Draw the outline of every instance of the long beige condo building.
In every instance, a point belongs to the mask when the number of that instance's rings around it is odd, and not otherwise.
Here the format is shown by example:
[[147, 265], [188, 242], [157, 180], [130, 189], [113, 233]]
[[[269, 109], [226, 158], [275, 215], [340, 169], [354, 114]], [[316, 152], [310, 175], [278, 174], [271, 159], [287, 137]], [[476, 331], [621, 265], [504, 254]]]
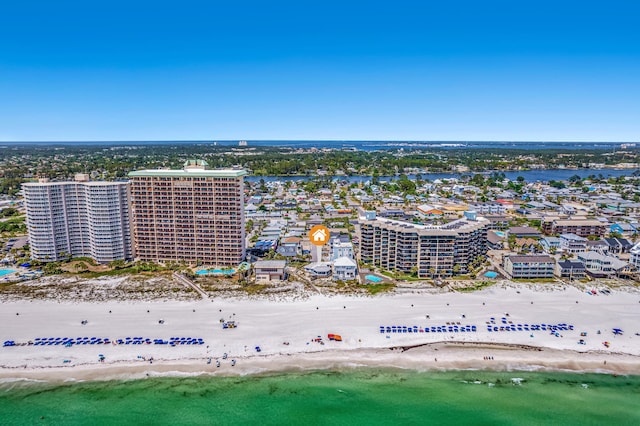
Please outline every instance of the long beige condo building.
[[134, 246], [134, 254], [137, 259], [158, 262], [182, 262], [211, 266], [236, 266], [243, 260], [245, 253], [244, 192], [244, 177], [246, 171], [238, 169], [210, 169], [205, 161], [190, 160], [185, 163], [182, 170], [159, 169], [134, 171], [129, 173], [130, 182], [131, 218]]

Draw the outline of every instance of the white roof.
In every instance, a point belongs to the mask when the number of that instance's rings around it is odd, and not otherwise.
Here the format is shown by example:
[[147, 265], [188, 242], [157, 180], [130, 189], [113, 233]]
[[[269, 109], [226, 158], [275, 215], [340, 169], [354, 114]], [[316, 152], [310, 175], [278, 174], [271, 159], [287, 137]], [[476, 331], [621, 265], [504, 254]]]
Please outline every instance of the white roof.
[[357, 265], [354, 260], [346, 256], [345, 256], [337, 258], [334, 262], [334, 266], [347, 267], [356, 267]]

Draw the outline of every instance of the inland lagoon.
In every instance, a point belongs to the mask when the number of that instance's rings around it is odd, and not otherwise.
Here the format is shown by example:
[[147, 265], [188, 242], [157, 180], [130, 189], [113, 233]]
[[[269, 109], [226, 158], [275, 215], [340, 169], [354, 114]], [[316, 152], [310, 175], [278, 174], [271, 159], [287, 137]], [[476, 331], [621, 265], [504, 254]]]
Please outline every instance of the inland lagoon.
[[27, 382], [5, 382], [0, 385], [0, 419], [3, 425], [46, 424], [82, 425], [141, 424], [167, 425], [188, 424], [260, 424], [264, 425], [301, 424], [337, 425], [410, 424], [538, 425], [542, 424], [587, 425], [605, 424], [626, 425], [640, 425], [640, 376], [618, 376], [599, 374], [473, 371], [419, 372], [408, 370], [362, 368], [343, 371], [325, 371], [258, 376], [226, 377], [207, 376], [181, 377], [152, 377], [134, 380], [61, 383]]

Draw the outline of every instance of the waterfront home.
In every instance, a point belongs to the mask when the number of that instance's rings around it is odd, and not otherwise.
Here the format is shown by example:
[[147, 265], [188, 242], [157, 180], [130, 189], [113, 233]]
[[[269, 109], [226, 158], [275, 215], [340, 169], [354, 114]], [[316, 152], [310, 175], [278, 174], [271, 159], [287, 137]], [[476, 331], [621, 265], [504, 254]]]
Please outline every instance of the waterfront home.
[[640, 243], [637, 243], [630, 251], [630, 262], [635, 268], [640, 269]]
[[629, 264], [614, 257], [601, 254], [601, 253], [591, 251], [578, 254], [578, 260], [584, 263], [586, 270], [591, 276], [598, 277], [603, 277], [622, 274], [629, 269]]
[[256, 282], [270, 282], [275, 280], [280, 281], [286, 279], [285, 266], [286, 268], [286, 261], [280, 260], [260, 260], [255, 263], [254, 267]]
[[333, 263], [333, 280], [341, 280], [343, 281], [356, 279], [357, 274], [357, 264], [353, 259], [349, 257], [344, 256], [336, 259]]
[[332, 267], [330, 263], [322, 262], [315, 262], [317, 263], [312, 263], [304, 267], [304, 269], [309, 275], [312, 279], [319, 278], [325, 278], [331, 276]]
[[586, 274], [586, 270], [585, 266], [582, 262], [569, 260], [562, 260], [557, 262], [556, 268], [555, 272], [557, 277], [564, 278], [571, 280], [584, 278]]

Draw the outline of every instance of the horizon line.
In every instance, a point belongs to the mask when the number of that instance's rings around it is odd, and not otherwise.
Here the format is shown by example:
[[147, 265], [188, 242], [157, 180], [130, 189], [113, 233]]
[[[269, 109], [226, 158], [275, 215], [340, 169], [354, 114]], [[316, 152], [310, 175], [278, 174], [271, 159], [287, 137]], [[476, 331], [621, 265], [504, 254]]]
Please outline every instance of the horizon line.
[[30, 143], [98, 143], [151, 142], [167, 142], [192, 143], [237, 142], [243, 141], [250, 142], [357, 142], [388, 142], [411, 143], [640, 143], [640, 140], [549, 140], [465, 140], [445, 139], [421, 140], [399, 139], [269, 139], [246, 139], [239, 138], [235, 139], [129, 139], [100, 139], [78, 140], [0, 140], [0, 144], [9, 143], [9, 144]]

